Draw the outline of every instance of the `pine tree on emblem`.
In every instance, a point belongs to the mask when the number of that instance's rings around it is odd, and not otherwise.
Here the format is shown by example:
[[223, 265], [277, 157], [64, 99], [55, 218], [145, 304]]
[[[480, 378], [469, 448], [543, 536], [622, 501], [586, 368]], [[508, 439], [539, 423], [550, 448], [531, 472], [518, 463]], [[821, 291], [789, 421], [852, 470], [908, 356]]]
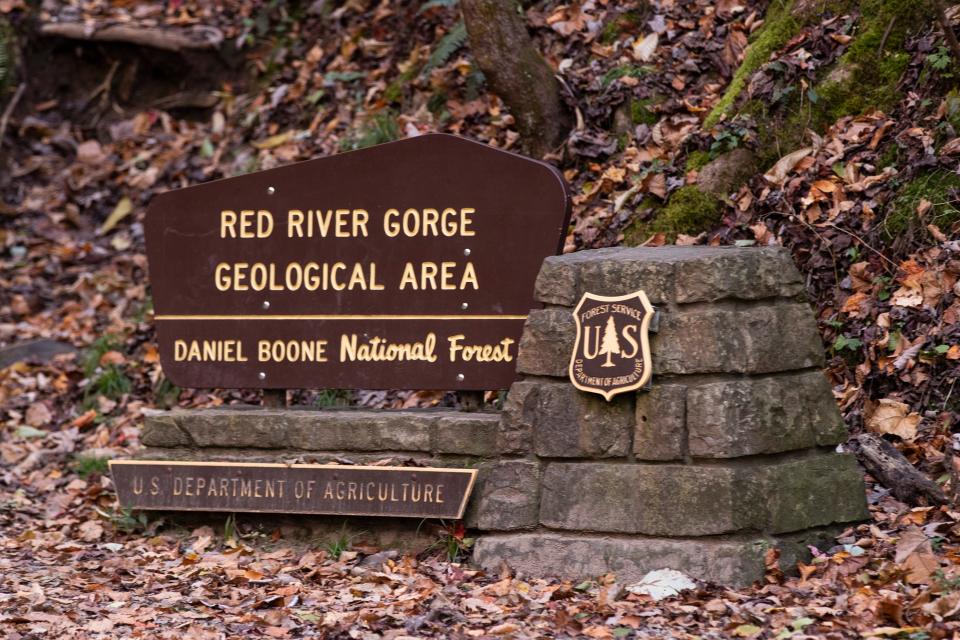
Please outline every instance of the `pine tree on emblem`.
[[607, 358], [605, 363], [600, 366], [605, 367], [612, 367], [615, 365], [611, 360], [611, 354], [620, 354], [621, 350], [616, 332], [616, 327], [613, 317], [609, 316], [605, 327], [600, 351], [600, 355], [606, 354]]

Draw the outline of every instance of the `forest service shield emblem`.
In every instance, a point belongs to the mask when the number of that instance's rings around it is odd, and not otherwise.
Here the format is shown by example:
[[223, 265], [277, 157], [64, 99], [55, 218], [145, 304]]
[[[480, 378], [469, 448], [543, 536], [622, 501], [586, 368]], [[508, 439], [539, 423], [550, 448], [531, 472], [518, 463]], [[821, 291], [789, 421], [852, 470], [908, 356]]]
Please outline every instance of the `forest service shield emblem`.
[[573, 312], [577, 330], [576, 340], [569, 367], [569, 376], [574, 386], [581, 390], [601, 394], [608, 401], [617, 394], [638, 389], [650, 380], [652, 369], [648, 333], [654, 311], [644, 291], [639, 291], [622, 296], [602, 296], [586, 292]]

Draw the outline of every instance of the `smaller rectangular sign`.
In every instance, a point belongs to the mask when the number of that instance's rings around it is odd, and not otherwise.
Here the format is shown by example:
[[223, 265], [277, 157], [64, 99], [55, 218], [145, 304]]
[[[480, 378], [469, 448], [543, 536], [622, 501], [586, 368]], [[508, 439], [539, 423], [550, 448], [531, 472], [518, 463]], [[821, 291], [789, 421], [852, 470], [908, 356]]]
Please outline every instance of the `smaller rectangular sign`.
[[110, 460], [110, 469], [122, 507], [143, 510], [254, 512], [407, 517], [462, 518], [477, 473], [474, 469], [262, 463], [123, 460]]

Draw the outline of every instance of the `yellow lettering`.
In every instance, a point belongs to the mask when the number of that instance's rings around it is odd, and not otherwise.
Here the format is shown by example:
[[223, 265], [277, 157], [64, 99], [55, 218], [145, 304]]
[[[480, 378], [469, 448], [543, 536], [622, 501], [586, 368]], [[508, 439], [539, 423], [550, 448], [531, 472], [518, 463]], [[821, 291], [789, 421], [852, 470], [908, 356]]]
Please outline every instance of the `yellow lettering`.
[[399, 287], [402, 291], [408, 284], [415, 290], [418, 288], [416, 275], [411, 262], [406, 262]]
[[304, 215], [301, 210], [289, 210], [287, 220], [287, 238], [294, 238], [294, 232], [296, 229], [296, 237], [300, 238], [304, 237], [303, 229]]
[[[214, 276], [216, 288], [221, 291], [225, 291], [229, 290], [231, 286], [230, 265], [222, 262], [215, 267], [215, 272]], [[222, 275], [224, 271], [228, 271], [226, 275]]]
[[637, 354], [639, 350], [639, 346], [637, 341], [633, 334], [638, 330], [637, 324], [628, 324], [623, 328], [622, 333], [624, 339], [630, 346], [630, 350], [624, 349], [621, 354], [621, 357], [626, 358], [634, 358]]
[[472, 285], [474, 291], [479, 289], [476, 272], [472, 263], [473, 262], [467, 262], [465, 266], [464, 272], [459, 286], [460, 290], [465, 290], [468, 284]]
[[228, 210], [223, 210], [221, 213], [220, 238], [224, 238], [228, 237], [228, 233], [230, 238], [236, 238], [236, 230], [235, 226], [237, 221], [237, 215], [234, 211]]

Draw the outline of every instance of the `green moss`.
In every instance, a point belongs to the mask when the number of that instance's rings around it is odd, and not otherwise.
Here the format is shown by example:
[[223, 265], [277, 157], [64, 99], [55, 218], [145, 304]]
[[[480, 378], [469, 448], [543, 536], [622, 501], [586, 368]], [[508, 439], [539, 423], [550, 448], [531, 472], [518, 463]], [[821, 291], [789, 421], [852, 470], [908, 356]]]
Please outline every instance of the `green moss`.
[[6, 88], [12, 75], [13, 63], [13, 34], [12, 29], [4, 18], [0, 17], [0, 90]]
[[765, 168], [769, 167], [784, 155], [804, 145], [804, 139], [807, 129], [817, 127], [811, 123], [809, 114], [798, 111], [792, 111], [774, 127], [768, 127], [762, 132], [767, 137], [761, 136], [760, 155], [760, 164]]
[[768, 61], [771, 55], [785, 45], [799, 30], [801, 23], [790, 13], [795, 0], [774, 0], [768, 9], [764, 24], [755, 33], [744, 55], [744, 59], [736, 71], [722, 98], [715, 106], [704, 122], [704, 127], [709, 128], [716, 124], [723, 115], [731, 113], [738, 97], [746, 87], [752, 74]]
[[[936, 224], [944, 233], [950, 234], [952, 226], [960, 221], [960, 199], [952, 196], [951, 191], [960, 189], [960, 176], [952, 172], [943, 170], [936, 170], [921, 175], [903, 186], [896, 197], [888, 205], [888, 212], [883, 224], [884, 233], [890, 240], [930, 223]], [[917, 216], [917, 208], [923, 198], [933, 204], [931, 211], [927, 212], [922, 220]]]
[[82, 453], [75, 455], [75, 468], [77, 472], [82, 478], [86, 478], [92, 475], [106, 475], [109, 471], [109, 462], [108, 458]]
[[881, 170], [891, 166], [895, 167], [899, 160], [899, 146], [895, 144], [887, 144], [882, 152], [877, 159], [877, 165]]
[[605, 25], [601, 33], [600, 39], [602, 43], [608, 45], [612, 44], [619, 38], [622, 33], [630, 31], [635, 31], [643, 24], [643, 13], [633, 10], [629, 10], [614, 19]]
[[947, 121], [953, 128], [955, 132], [960, 132], [960, 92], [956, 89], [951, 89], [944, 98], [946, 110], [945, 117]]
[[[860, 114], [871, 108], [889, 111], [901, 98], [897, 85], [910, 60], [910, 56], [904, 49], [908, 35], [933, 20], [933, 8], [927, 3], [911, 3], [900, 0], [860, 0], [855, 3], [859, 11], [859, 18], [850, 45], [831, 70], [843, 69], [842, 79], [824, 79], [803, 96], [798, 95], [788, 103], [787, 110], [797, 112], [804, 106], [794, 129], [809, 128], [821, 131], [841, 117]], [[743, 61], [723, 96], [705, 121], [705, 126], [713, 126], [722, 115], [732, 113], [737, 100], [754, 72], [769, 60], [770, 55], [780, 49], [810, 21], [820, 19], [819, 12], [799, 17], [791, 13], [794, 1], [781, 0], [771, 5], [765, 23], [754, 35]], [[850, 3], [838, 2], [830, 10], [838, 16], [851, 9]], [[792, 144], [781, 144], [783, 151], [789, 151]]]
[[707, 164], [710, 160], [710, 153], [702, 150], [696, 150], [689, 153], [686, 160], [685, 167], [686, 171], [699, 170]]
[[812, 128], [822, 131], [843, 116], [858, 115], [872, 109], [889, 112], [903, 97], [897, 86], [912, 57], [904, 50], [909, 35], [933, 21], [933, 8], [923, 3], [905, 3], [898, 0], [862, 0], [858, 3], [861, 14], [848, 49], [838, 60], [832, 70], [814, 89], [815, 103], [808, 101], [805, 117]]
[[629, 227], [625, 233], [625, 245], [639, 245], [655, 233], [665, 233], [669, 242], [674, 241], [678, 234], [695, 235], [712, 228], [720, 222], [722, 215], [721, 201], [714, 197], [701, 191], [692, 184], [681, 188], [672, 194], [667, 204], [651, 221], [644, 223], [635, 223]]
[[601, 77], [601, 86], [606, 87], [615, 81], [623, 77], [639, 77], [651, 71], [649, 67], [642, 67], [629, 64], [625, 64], [610, 69]]
[[396, 140], [401, 137], [396, 112], [390, 109], [386, 109], [373, 115], [360, 126], [340, 141], [341, 150], [346, 151], [360, 149]]
[[399, 80], [395, 80], [384, 90], [383, 97], [384, 101], [390, 103], [402, 103], [404, 83]]
[[632, 100], [630, 106], [632, 124], [646, 124], [652, 126], [658, 121], [658, 116], [649, 108], [656, 103], [655, 99], [646, 99], [644, 100]]
[[861, 113], [869, 108], [889, 111], [901, 97], [896, 87], [910, 60], [910, 55], [904, 51], [908, 34], [932, 21], [933, 10], [922, 3], [903, 2], [899, 0], [860, 0], [861, 16], [853, 42], [838, 62], [839, 67], [852, 69], [851, 77], [841, 82], [829, 82], [818, 88], [818, 93], [824, 96], [833, 119]]

